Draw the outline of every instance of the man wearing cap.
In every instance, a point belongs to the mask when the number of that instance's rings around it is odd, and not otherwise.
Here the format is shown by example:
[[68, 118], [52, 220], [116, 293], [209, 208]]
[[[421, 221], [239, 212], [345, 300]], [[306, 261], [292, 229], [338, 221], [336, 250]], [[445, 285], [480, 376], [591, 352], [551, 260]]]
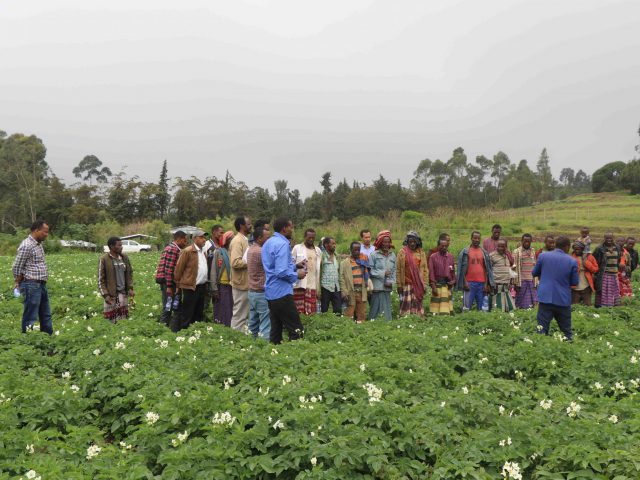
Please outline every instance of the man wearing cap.
[[208, 282], [208, 269], [206, 255], [204, 249], [206, 233], [202, 230], [197, 230], [193, 236], [193, 243], [182, 251], [179, 257], [173, 273], [174, 279], [177, 289], [182, 294], [182, 312], [171, 319], [171, 330], [176, 332], [187, 327], [195, 322], [203, 320], [203, 316]]

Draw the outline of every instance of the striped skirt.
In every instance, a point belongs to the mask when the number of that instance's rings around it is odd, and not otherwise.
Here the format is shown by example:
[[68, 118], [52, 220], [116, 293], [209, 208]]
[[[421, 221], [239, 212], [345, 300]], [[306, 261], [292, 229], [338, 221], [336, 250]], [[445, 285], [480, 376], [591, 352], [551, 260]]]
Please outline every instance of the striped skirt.
[[513, 300], [511, 296], [510, 291], [509, 284], [497, 284], [497, 289], [496, 293], [491, 295], [490, 307], [491, 311], [496, 311], [509, 312], [514, 310]]
[[533, 280], [522, 280], [521, 285], [519, 290], [516, 294], [515, 300], [515, 304], [516, 308], [521, 309], [525, 309], [532, 308], [538, 303], [537, 292]]
[[424, 315], [423, 299], [418, 299], [414, 294], [412, 285], [406, 284], [403, 288], [402, 293], [400, 299], [400, 306], [399, 315], [402, 316], [412, 314], [420, 315]]
[[605, 272], [602, 278], [602, 284], [600, 289], [596, 294], [595, 304], [597, 308], [601, 306], [608, 307], [612, 307], [620, 304], [620, 293], [617, 274], [613, 273], [607, 273]]
[[214, 322], [223, 325], [227, 327], [231, 327], [231, 320], [233, 312], [233, 294], [231, 285], [227, 284], [218, 284], [219, 297], [218, 301], [213, 304], [213, 312]]
[[108, 320], [112, 323], [115, 323], [119, 320], [129, 318], [128, 297], [126, 293], [117, 293], [116, 298], [113, 304], [109, 304], [105, 301], [103, 305], [103, 312], [104, 318]]
[[306, 289], [299, 288], [295, 289], [293, 295], [297, 311], [301, 314], [307, 315], [311, 315], [317, 313], [317, 290], [313, 289]]
[[429, 309], [430, 313], [435, 314], [449, 315], [453, 313], [453, 307], [452, 294], [450, 289], [446, 286], [437, 286], [437, 296], [432, 295], [430, 300]]
[[625, 272], [618, 272], [618, 281], [620, 293], [620, 297], [632, 297], [633, 295], [632, 286], [629, 278]]

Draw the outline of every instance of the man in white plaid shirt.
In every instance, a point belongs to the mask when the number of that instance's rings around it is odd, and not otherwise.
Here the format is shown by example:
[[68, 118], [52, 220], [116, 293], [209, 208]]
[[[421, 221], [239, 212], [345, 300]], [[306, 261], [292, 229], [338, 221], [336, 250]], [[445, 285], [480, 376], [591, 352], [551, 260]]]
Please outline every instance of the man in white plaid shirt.
[[19, 289], [24, 301], [24, 307], [22, 321], [22, 332], [26, 333], [27, 329], [32, 329], [38, 316], [40, 324], [40, 330], [49, 334], [53, 334], [50, 306], [46, 283], [48, 279], [48, 271], [42, 242], [48, 237], [49, 229], [47, 223], [42, 220], [36, 220], [31, 227], [31, 233], [18, 247], [17, 255], [13, 265], [13, 273], [15, 281], [15, 286]]

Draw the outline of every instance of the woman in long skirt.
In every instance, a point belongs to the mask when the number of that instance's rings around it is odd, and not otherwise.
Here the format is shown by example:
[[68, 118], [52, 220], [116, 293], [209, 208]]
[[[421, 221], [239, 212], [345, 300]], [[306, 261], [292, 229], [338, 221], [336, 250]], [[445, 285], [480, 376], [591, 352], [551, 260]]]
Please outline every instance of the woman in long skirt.
[[228, 249], [234, 235], [232, 231], [227, 231], [223, 236], [221, 242], [221, 247], [215, 250], [211, 266], [210, 277], [211, 293], [214, 304], [214, 322], [230, 327], [233, 310], [233, 301], [232, 288], [230, 283], [231, 277], [231, 270]]
[[424, 315], [424, 307], [423, 302], [428, 276], [428, 271], [426, 255], [422, 248], [422, 241], [418, 234], [414, 231], [409, 231], [403, 243], [404, 246], [397, 255], [397, 287], [400, 298], [400, 310], [399, 315], [403, 316], [411, 314]]
[[391, 231], [385, 230], [378, 233], [374, 246], [376, 249], [369, 257], [369, 262], [371, 269], [371, 277], [373, 285], [370, 301], [369, 319], [373, 320], [383, 313], [386, 320], [392, 320], [391, 290], [396, 280], [396, 254], [390, 250], [395, 247], [392, 244]]
[[445, 237], [439, 239], [436, 251], [428, 257], [428, 261], [429, 281], [432, 292], [430, 301], [429, 310], [432, 315], [453, 315], [453, 309], [452, 290], [455, 284], [455, 261], [453, 255], [448, 252], [449, 240]]
[[538, 303], [537, 299], [536, 280], [531, 274], [536, 262], [536, 257], [535, 250], [531, 247], [532, 237], [530, 234], [524, 234], [521, 239], [521, 246], [515, 249], [513, 253], [515, 276], [513, 282], [516, 291], [515, 306], [520, 309], [526, 309], [534, 307]]
[[512, 298], [510, 294], [510, 289], [512, 265], [510, 258], [506, 253], [506, 241], [501, 239], [497, 241], [496, 250], [490, 254], [490, 260], [492, 264], [495, 283], [495, 289], [491, 296], [490, 309], [505, 312], [511, 312], [514, 308]]
[[630, 280], [631, 268], [631, 257], [628, 251], [624, 248], [625, 238], [617, 238], [616, 243], [622, 252], [620, 261], [620, 265], [618, 273], [618, 279], [620, 294], [621, 297], [632, 297], [633, 295], [632, 286]]
[[596, 290], [595, 307], [610, 307], [620, 305], [620, 293], [618, 277], [622, 253], [619, 247], [615, 244], [611, 233], [605, 233], [603, 244], [597, 247], [594, 253], [594, 256], [599, 266], [596, 282]]

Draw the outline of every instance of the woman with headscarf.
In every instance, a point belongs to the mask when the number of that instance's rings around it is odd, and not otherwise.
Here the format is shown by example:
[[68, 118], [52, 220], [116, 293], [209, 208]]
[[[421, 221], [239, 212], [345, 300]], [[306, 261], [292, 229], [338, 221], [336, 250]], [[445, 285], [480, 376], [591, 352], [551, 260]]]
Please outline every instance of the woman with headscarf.
[[594, 284], [594, 275], [598, 273], [599, 269], [598, 263], [592, 254], [585, 251], [586, 245], [581, 240], [576, 240], [573, 244], [573, 251], [572, 256], [576, 261], [578, 265], [579, 283], [576, 287], [572, 288], [572, 304], [578, 304], [582, 303], [586, 306], [592, 306], [592, 294], [595, 289]]
[[620, 248], [621, 252], [620, 265], [618, 273], [618, 279], [620, 294], [621, 297], [629, 297], [633, 296], [632, 286], [630, 281], [631, 269], [631, 257], [625, 246], [625, 238], [616, 238], [615, 244]]
[[597, 273], [594, 278], [594, 285], [596, 289], [595, 304], [596, 308], [603, 307], [611, 307], [620, 305], [620, 293], [618, 279], [618, 275], [622, 254], [621, 249], [615, 244], [613, 235], [610, 231], [604, 234], [604, 242], [595, 249], [593, 255], [597, 262], [599, 268]]
[[228, 231], [223, 234], [220, 247], [215, 250], [211, 266], [209, 277], [209, 283], [214, 306], [214, 322], [230, 327], [233, 310], [233, 300], [232, 287], [230, 283], [232, 270], [231, 269], [228, 249], [234, 236], [233, 231]]
[[391, 296], [391, 292], [396, 279], [396, 254], [390, 249], [393, 249], [391, 234], [390, 230], [385, 230], [378, 233], [377, 237], [374, 243], [375, 250], [369, 255], [369, 262], [371, 270], [371, 277], [373, 285], [373, 290], [370, 301], [369, 319], [373, 320], [383, 313], [386, 320], [392, 320]]
[[513, 300], [510, 293], [510, 287], [512, 280], [512, 273], [513, 261], [507, 254], [507, 242], [503, 239], [499, 239], [496, 243], [496, 250], [490, 253], [489, 257], [492, 267], [495, 283], [492, 287], [489, 306], [490, 310], [495, 310], [503, 312], [509, 312], [514, 309]]
[[403, 243], [403, 247], [399, 252], [397, 256], [397, 288], [400, 299], [400, 316], [412, 314], [424, 315], [424, 310], [423, 301], [427, 283], [428, 275], [428, 269], [426, 255], [422, 248], [422, 240], [416, 231], [409, 231]]

